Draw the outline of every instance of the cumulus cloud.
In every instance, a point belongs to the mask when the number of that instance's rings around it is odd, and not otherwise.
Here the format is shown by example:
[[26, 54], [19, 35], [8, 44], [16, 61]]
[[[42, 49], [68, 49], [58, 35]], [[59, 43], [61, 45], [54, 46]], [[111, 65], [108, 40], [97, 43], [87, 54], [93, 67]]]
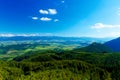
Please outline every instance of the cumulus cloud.
[[120, 28], [120, 25], [112, 25], [100, 23], [97, 23], [90, 28], [94, 29], [98, 29], [111, 28]]
[[38, 17], [32, 17], [33, 20], [38, 20]]
[[119, 31], [120, 29], [120, 25], [106, 24], [101, 23], [98, 23], [94, 24], [92, 27], [91, 25], [91, 29], [95, 29], [93, 30], [92, 30], [94, 34], [93, 35], [101, 37], [119, 37], [120, 35], [120, 31]]
[[42, 10], [42, 9], [38, 11], [42, 14], [48, 14], [50, 13], [46, 10]]
[[[57, 14], [57, 10], [55, 9], [50, 9], [44, 10], [46, 9], [41, 9], [40, 8], [39, 13], [45, 15], [44, 17], [43, 15], [40, 19], [42, 21], [52, 21], [53, 20], [54, 22], [58, 22], [60, 20], [57, 19], [52, 19], [52, 17], [45, 17], [48, 15], [56, 15]], [[33, 20], [37, 20], [40, 18], [37, 17], [32, 17]]]
[[42, 9], [38, 11], [42, 14], [46, 14], [53, 15], [57, 14], [57, 10], [56, 9], [52, 9], [44, 10]]
[[50, 14], [54, 15], [58, 13], [57, 12], [56, 9], [48, 9], [49, 13]]
[[51, 18], [45, 17], [41, 17], [40, 20], [43, 21], [51, 21], [53, 19]]
[[54, 22], [58, 22], [59, 20], [58, 19], [54, 19]]

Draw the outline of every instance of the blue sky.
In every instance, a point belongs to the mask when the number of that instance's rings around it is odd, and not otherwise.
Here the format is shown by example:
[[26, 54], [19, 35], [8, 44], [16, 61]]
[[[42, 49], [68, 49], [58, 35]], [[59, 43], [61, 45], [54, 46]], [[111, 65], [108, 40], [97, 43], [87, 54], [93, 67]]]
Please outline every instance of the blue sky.
[[42, 35], [69, 36], [79, 37], [83, 36], [92, 37], [116, 37], [120, 36], [120, 0], [0, 0], [0, 35], [10, 35], [15, 34], [20, 35], [20, 34], [24, 35], [28, 34], [35, 35]]

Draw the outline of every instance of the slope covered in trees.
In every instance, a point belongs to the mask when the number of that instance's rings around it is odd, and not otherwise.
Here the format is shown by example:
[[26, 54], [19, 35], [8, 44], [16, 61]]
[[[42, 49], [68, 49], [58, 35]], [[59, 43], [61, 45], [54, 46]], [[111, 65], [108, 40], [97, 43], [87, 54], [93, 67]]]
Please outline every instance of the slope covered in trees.
[[87, 63], [82, 61], [72, 60], [68, 61], [70, 60], [64, 60], [60, 61], [56, 61], [40, 62], [21, 62], [19, 63], [15, 62], [11, 62], [5, 63], [1, 62], [0, 65], [2, 65], [2, 67], [0, 67], [1, 71], [0, 70], [1, 76], [1, 80], [3, 79], [4, 80], [57, 80], [55, 79], [60, 80], [72, 80], [70, 79], [75, 80], [92, 80], [90, 79], [95, 80], [111, 80], [110, 75], [107, 71], [104, 71], [104, 70]]
[[119, 74], [120, 76], [120, 67], [119, 69], [120, 63], [120, 53], [98, 53], [100, 54], [96, 53], [86, 52], [81, 52], [77, 50], [72, 50], [74, 51], [65, 51], [61, 53], [61, 50], [60, 52], [56, 51], [58, 52], [54, 51], [47, 51], [43, 53], [38, 53], [38, 54], [35, 52], [36, 53], [32, 52], [35, 54], [29, 55], [28, 54], [26, 55], [20, 56], [16, 58], [14, 58], [15, 61], [22, 62], [20, 61], [25, 62], [44, 62], [42, 63], [46, 62], [51, 61], [49, 62], [59, 61], [66, 60], [70, 60], [68, 61], [74, 60], [86, 62], [92, 65], [93, 66], [98, 67], [106, 72], [110, 73], [110, 78], [112, 78], [112, 80], [118, 80], [120, 79]]
[[[34, 50], [34, 48], [32, 51], [28, 51], [25, 53], [21, 55], [17, 56], [11, 60], [7, 61], [0, 61], [0, 79], [3, 80], [57, 80], [55, 79], [60, 80], [120, 80], [120, 67], [119, 69], [120, 63], [120, 53], [114, 53], [107, 47], [102, 44], [96, 43], [94, 43], [86, 47], [82, 48], [75, 49], [71, 50], [55, 49]], [[88, 50], [90, 51], [87, 51]]]

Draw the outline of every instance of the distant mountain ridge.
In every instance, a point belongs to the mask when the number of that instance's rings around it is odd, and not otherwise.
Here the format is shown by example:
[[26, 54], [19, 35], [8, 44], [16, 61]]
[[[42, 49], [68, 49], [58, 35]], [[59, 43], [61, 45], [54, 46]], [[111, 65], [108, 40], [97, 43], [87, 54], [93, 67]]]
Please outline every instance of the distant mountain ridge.
[[108, 53], [113, 51], [108, 47], [106, 45], [94, 42], [94, 43], [91, 44], [85, 47], [79, 48], [81, 49], [76, 49], [76, 50], [84, 52], [88, 52], [97, 53]]
[[114, 39], [105, 43], [105, 45], [109, 47], [115, 52], [120, 52], [120, 37], [115, 39]]
[[30, 40], [67, 40], [65, 41], [69, 40], [67, 41], [71, 40], [72, 42], [72, 40], [76, 41], [74, 40], [79, 41], [91, 41], [95, 42], [104, 41], [108, 41], [112, 39], [110, 38], [98, 38], [84, 37], [67, 37], [53, 36], [14, 36], [8, 37], [0, 36], [0, 41], [17, 41]]

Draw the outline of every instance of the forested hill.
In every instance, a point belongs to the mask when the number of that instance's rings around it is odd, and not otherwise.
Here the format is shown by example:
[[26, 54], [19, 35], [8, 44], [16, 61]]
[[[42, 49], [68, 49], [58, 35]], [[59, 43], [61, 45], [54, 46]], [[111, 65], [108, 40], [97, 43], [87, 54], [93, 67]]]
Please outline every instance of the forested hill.
[[[120, 57], [120, 53], [114, 53], [109, 51], [109, 48], [102, 44], [98, 43], [93, 43], [88, 46], [81, 48], [75, 49], [77, 48], [69, 49], [63, 49], [57, 48], [61, 46], [57, 44], [51, 46], [51, 44], [47, 45], [42, 45], [38, 44], [36, 47], [36, 45], [33, 46], [32, 44], [28, 46], [28, 44], [23, 47], [20, 45], [13, 46], [6, 46], [8, 47], [8, 51], [5, 52], [5, 54], [0, 54], [1, 59], [0, 64], [0, 80], [120, 80]], [[3, 48], [5, 50], [6, 45], [4, 45]], [[17, 48], [21, 47], [23, 48], [19, 49]], [[67, 45], [62, 44], [62, 45], [66, 46]], [[53, 48], [55, 47], [53, 46], [59, 46], [57, 47]]]

